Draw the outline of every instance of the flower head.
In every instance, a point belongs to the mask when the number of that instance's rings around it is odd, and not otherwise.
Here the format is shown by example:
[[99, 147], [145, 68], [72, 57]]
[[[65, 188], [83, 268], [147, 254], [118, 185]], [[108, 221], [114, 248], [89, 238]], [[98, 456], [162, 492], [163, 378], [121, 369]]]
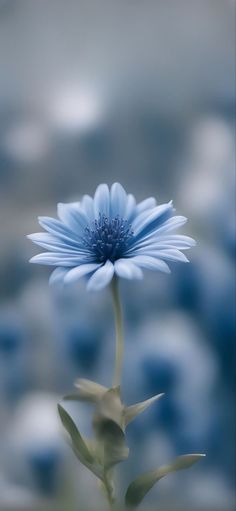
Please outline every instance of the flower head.
[[109, 191], [107, 184], [102, 184], [97, 187], [94, 198], [84, 194], [81, 201], [66, 204], [58, 203], [58, 220], [48, 217], [39, 217], [39, 223], [47, 232], [33, 234], [28, 236], [33, 242], [48, 250], [33, 257], [30, 262], [49, 265], [58, 267], [51, 273], [50, 282], [62, 282], [66, 283], [75, 282], [85, 275], [89, 276], [88, 289], [98, 290], [106, 286], [111, 280], [114, 274], [127, 279], [141, 279], [143, 275], [142, 268], [170, 272], [166, 261], [178, 261], [187, 262], [188, 258], [180, 251], [188, 249], [195, 244], [194, 240], [187, 236], [171, 233], [176, 229], [182, 226], [187, 220], [184, 216], [173, 216], [174, 210], [171, 202], [157, 206], [154, 198], [149, 198], [137, 204], [134, 196], [126, 193], [122, 186], [118, 183], [114, 183]]

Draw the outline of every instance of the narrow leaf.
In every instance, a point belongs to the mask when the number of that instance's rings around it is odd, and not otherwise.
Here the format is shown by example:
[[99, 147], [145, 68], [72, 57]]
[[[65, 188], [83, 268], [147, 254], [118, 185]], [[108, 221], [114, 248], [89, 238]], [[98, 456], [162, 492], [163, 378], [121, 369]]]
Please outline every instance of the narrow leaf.
[[148, 399], [144, 401], [130, 406], [125, 408], [125, 425], [128, 425], [131, 421], [135, 419], [137, 415], [138, 415], [144, 411], [152, 404], [156, 401], [160, 399], [164, 394], [162, 393]]
[[95, 403], [99, 401], [108, 389], [104, 386], [92, 381], [85, 379], [78, 379], [75, 383], [75, 387], [79, 390], [77, 399], [79, 400], [83, 400]]
[[106, 471], [116, 464], [126, 459], [128, 456], [129, 451], [126, 445], [124, 430], [124, 406], [121, 401], [120, 394], [120, 387], [113, 387], [105, 392], [98, 402], [96, 412], [93, 421], [93, 426], [95, 431], [101, 463], [104, 467]]
[[111, 476], [110, 477], [109, 470], [106, 474], [105, 481], [99, 480], [98, 481], [98, 487], [101, 492], [102, 492], [106, 499], [109, 498], [109, 500], [110, 504], [113, 504], [115, 501], [115, 486]]
[[58, 407], [58, 411], [63, 425], [69, 434], [74, 448], [81, 462], [85, 464], [93, 464], [94, 459], [88, 448], [79, 431], [77, 427], [72, 419], [65, 409], [59, 404]]
[[98, 447], [102, 457], [100, 460], [106, 471], [118, 463], [127, 459], [129, 452], [127, 445], [126, 447], [125, 435], [122, 429], [117, 423], [110, 419], [102, 416], [96, 415], [94, 418], [93, 424], [96, 434]]
[[204, 454], [187, 454], [189, 455], [184, 455], [177, 458], [171, 463], [167, 465], [163, 466], [156, 470], [148, 472], [140, 476], [130, 484], [126, 493], [126, 505], [130, 507], [135, 507], [139, 505], [145, 496], [152, 487], [162, 478], [168, 474], [172, 472], [188, 468], [205, 456]]

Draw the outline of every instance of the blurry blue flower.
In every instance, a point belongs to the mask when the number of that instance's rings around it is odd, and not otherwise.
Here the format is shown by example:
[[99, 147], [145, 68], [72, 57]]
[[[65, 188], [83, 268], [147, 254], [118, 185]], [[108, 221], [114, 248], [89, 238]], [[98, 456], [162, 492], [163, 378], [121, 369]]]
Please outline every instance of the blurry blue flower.
[[48, 217], [39, 217], [39, 223], [48, 233], [36, 233], [29, 236], [32, 241], [49, 251], [36, 255], [30, 261], [36, 263], [57, 266], [51, 275], [50, 282], [62, 282], [67, 283], [74, 282], [89, 274], [88, 289], [97, 290], [101, 289], [109, 283], [114, 275], [129, 279], [142, 279], [142, 268], [170, 272], [168, 265], [165, 261], [188, 261], [181, 251], [189, 248], [195, 244], [194, 240], [187, 236], [172, 234], [173, 230], [183, 225], [187, 219], [182, 216], [173, 216], [174, 209], [171, 202], [157, 206], [154, 198], [149, 198], [137, 204], [133, 195], [127, 194], [119, 183], [114, 183], [110, 191], [106, 184], [99, 185], [93, 198], [87, 195], [83, 196], [82, 201], [66, 204], [58, 203], [58, 220]]

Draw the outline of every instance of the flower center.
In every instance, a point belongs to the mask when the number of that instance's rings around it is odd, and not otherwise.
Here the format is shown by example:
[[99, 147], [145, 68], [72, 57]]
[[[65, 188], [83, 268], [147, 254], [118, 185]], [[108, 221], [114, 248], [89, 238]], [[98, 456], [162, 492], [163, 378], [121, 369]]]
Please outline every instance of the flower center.
[[82, 240], [84, 244], [96, 258], [100, 262], [104, 262], [109, 259], [109, 260], [114, 261], [123, 255], [129, 241], [133, 235], [132, 226], [128, 222], [128, 221], [118, 216], [112, 219], [109, 219], [104, 215], [99, 214], [99, 218], [93, 221], [91, 228], [86, 226]]

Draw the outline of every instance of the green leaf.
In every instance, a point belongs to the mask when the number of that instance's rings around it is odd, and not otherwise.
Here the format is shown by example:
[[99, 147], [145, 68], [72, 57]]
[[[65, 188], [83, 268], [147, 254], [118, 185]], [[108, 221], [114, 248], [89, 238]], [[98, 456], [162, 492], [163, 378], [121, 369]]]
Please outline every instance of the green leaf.
[[146, 400], [142, 402], [132, 405], [128, 407], [125, 407], [125, 425], [127, 425], [133, 420], [137, 417], [136, 416], [143, 412], [147, 408], [156, 401], [160, 399], [164, 394], [162, 393]]
[[167, 465], [163, 466], [156, 470], [148, 472], [140, 476], [129, 485], [125, 498], [127, 506], [131, 507], [135, 507], [139, 505], [145, 496], [152, 487], [162, 478], [168, 474], [172, 472], [188, 468], [201, 459], [206, 455], [203, 454], [187, 454], [189, 455], [184, 455], [177, 458], [171, 463]]
[[86, 444], [81, 435], [77, 427], [72, 419], [65, 409], [59, 404], [58, 406], [58, 410], [61, 421], [63, 425], [69, 434], [71, 438], [72, 444], [75, 451], [80, 460], [83, 464], [90, 465], [94, 463], [94, 459]]
[[98, 487], [105, 497], [109, 499], [110, 503], [114, 503], [115, 501], [115, 487], [111, 471], [107, 471], [105, 476], [104, 481], [99, 480], [98, 483]]
[[109, 470], [112, 467], [118, 463], [127, 459], [129, 452], [127, 445], [126, 447], [125, 435], [123, 431], [119, 425], [114, 421], [108, 418], [104, 417], [100, 415], [95, 415], [93, 423], [97, 439], [97, 444], [100, 455], [100, 462], [104, 467], [105, 471]]
[[[76, 380], [75, 385], [78, 390], [77, 399], [83, 401], [83, 400], [95, 403], [99, 401], [106, 392], [108, 390], [106, 387], [99, 384], [95, 382], [85, 379], [80, 379]], [[75, 397], [72, 399], [76, 399]]]
[[93, 420], [93, 425], [97, 440], [98, 455], [101, 464], [103, 465], [106, 472], [114, 465], [124, 460], [128, 457], [129, 450], [126, 445], [124, 430], [124, 406], [121, 401], [120, 394], [120, 387], [114, 387], [105, 392], [97, 404], [97, 408]]

